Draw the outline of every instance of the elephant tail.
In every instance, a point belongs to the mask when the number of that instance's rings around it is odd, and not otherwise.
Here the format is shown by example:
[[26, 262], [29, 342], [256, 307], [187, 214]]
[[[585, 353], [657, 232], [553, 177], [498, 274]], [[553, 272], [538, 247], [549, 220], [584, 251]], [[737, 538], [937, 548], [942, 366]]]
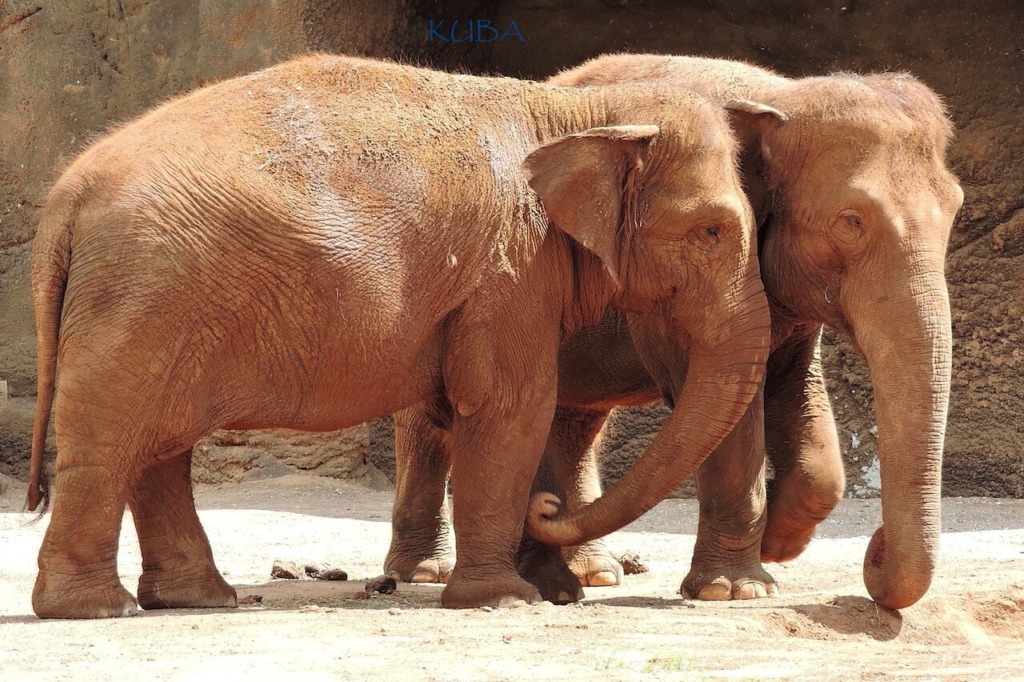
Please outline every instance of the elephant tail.
[[39, 506], [39, 515], [44, 514], [50, 501], [49, 480], [43, 466], [43, 460], [50, 415], [54, 398], [57, 357], [61, 319], [71, 257], [71, 230], [77, 210], [74, 202], [55, 189], [43, 210], [33, 246], [31, 273], [33, 305], [35, 315], [37, 342], [37, 396], [32, 441], [28, 491], [26, 503], [28, 511], [35, 511]]

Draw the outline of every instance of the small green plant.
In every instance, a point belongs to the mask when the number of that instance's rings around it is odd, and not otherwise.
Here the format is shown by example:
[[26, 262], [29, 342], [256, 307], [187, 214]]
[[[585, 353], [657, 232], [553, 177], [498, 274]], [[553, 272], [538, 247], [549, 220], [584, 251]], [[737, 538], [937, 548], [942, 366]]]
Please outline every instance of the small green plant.
[[661, 671], [684, 671], [694, 669], [696, 661], [695, 654], [690, 654], [684, 657], [682, 654], [675, 654], [668, 656], [660, 656], [649, 659], [643, 668], [643, 672], [650, 673]]
[[601, 670], [614, 670], [624, 669], [626, 666], [623, 660], [617, 657], [612, 656], [606, 657], [597, 661], [596, 667]]

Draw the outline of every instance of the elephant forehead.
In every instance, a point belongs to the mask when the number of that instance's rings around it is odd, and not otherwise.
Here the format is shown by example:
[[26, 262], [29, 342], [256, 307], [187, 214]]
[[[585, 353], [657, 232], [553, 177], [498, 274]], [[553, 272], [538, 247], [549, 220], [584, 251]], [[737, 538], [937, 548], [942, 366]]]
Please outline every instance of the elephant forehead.
[[663, 126], [661, 138], [655, 149], [667, 157], [691, 168], [706, 172], [710, 169], [717, 171], [728, 171], [734, 167], [738, 146], [726, 123], [722, 120], [703, 117], [700, 122], [689, 121], [690, 125], [678, 127], [674, 126]]
[[845, 190], [855, 194], [869, 194], [878, 198], [896, 184], [912, 182], [914, 177], [930, 172], [933, 159], [920, 154], [908, 154], [905, 146], [894, 136], [886, 137], [879, 129], [859, 122], [826, 126], [819, 124], [793, 128], [777, 138], [769, 156], [773, 180], [787, 193], [798, 196], [809, 194], [818, 202], [840, 199]]
[[676, 209], [710, 221], [728, 220], [734, 222], [740, 222], [748, 213], [748, 205], [745, 199], [739, 192], [733, 193], [721, 191], [722, 187], [702, 194], [690, 192], [683, 195], [675, 203]]
[[883, 159], [894, 173], [903, 175], [944, 168], [946, 147], [949, 137], [948, 121], [931, 110], [921, 112], [894, 107], [886, 99], [876, 96], [841, 102], [833, 102], [829, 108], [818, 102], [808, 109], [798, 109], [791, 116], [790, 122], [779, 130], [773, 139], [772, 154], [780, 165], [798, 166], [808, 163], [825, 163], [837, 166], [864, 164]]
[[662, 145], [661, 141], [644, 174], [644, 184], [651, 189], [677, 195], [687, 195], [707, 197], [717, 196], [725, 192], [740, 192], [740, 183], [735, 154], [730, 146], [710, 144], [705, 141], [679, 142]]
[[887, 213], [902, 212], [911, 196], [915, 205], [941, 206], [943, 211], [955, 211], [959, 206], [955, 179], [934, 154], [908, 148], [898, 141], [869, 147], [840, 140], [834, 143], [822, 143], [807, 151], [797, 163], [783, 164], [776, 176], [779, 187], [792, 203], [808, 203], [822, 209], [871, 208]]

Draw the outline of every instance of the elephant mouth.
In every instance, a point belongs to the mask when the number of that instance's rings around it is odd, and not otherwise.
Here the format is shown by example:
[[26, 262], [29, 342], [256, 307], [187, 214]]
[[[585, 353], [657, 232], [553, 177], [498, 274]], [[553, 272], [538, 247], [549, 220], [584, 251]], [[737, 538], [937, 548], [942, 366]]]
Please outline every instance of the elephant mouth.
[[675, 399], [673, 394], [670, 390], [666, 389], [662, 389], [662, 398], [664, 402], [670, 410], [675, 410]]
[[768, 213], [762, 221], [757, 225], [757, 241], [758, 253], [763, 254], [768, 235], [775, 227], [774, 213]]
[[778, 222], [774, 214], [769, 213], [759, 226], [757, 231], [759, 262], [761, 278], [768, 301], [770, 312], [773, 322], [777, 319], [787, 319], [796, 322], [801, 316], [783, 301], [793, 301], [793, 297], [787, 294], [782, 284], [785, 280], [785, 273], [776, 272], [779, 263], [784, 262], [777, 257], [772, 255], [778, 231]]

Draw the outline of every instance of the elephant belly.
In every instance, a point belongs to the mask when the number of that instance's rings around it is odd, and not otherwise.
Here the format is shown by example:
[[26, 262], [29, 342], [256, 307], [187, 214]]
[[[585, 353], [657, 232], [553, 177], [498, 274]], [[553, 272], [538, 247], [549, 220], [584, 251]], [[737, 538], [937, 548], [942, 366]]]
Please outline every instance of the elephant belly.
[[560, 405], [603, 410], [619, 406], [632, 406], [648, 404], [661, 398], [659, 388], [639, 358], [626, 328], [613, 314], [609, 314], [601, 324], [582, 329], [565, 341], [560, 348], [558, 401]]
[[281, 366], [276, 374], [283, 378], [264, 382], [263, 390], [256, 393], [265, 397], [250, 418], [255, 421], [271, 419], [283, 421], [276, 426], [308, 430], [333, 430], [356, 425], [386, 414], [396, 412], [437, 393], [441, 384], [439, 340], [432, 333], [419, 343], [409, 343], [416, 335], [393, 337], [370, 333], [372, 329], [340, 331], [332, 338], [326, 339], [309, 361], [298, 354], [293, 364]]

